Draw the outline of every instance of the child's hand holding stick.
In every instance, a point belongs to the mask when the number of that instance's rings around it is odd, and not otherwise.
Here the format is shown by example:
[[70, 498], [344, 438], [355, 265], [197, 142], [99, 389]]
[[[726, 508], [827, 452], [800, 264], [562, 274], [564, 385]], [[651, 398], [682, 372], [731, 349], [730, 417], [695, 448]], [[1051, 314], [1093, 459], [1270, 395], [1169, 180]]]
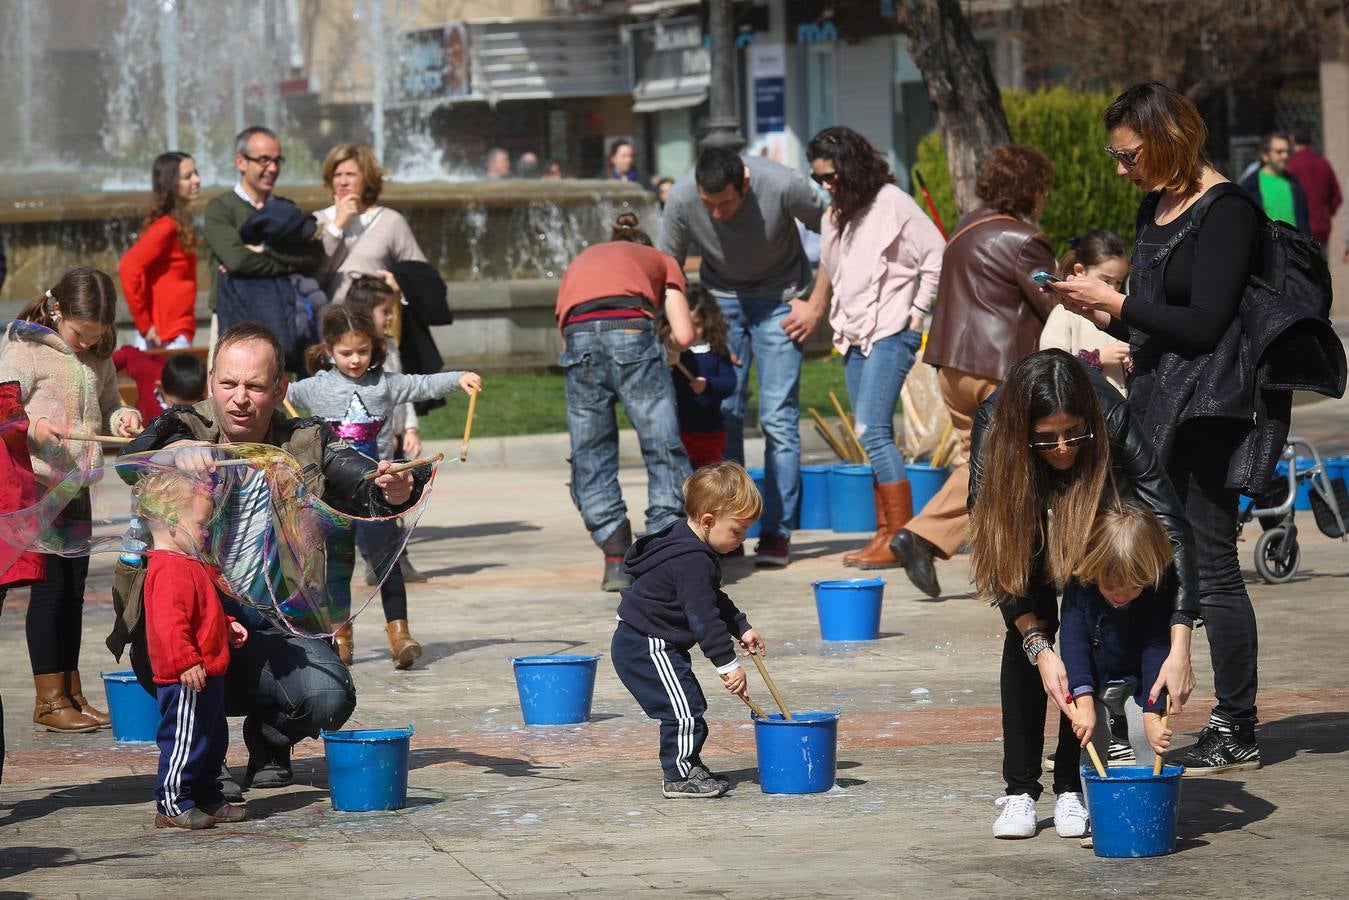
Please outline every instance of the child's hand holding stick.
[[[1094, 744], [1090, 739], [1090, 733], [1083, 745], [1088, 752], [1094, 768], [1099, 777], [1106, 778], [1107, 774]], [[1079, 716], [1085, 712], [1078, 704], [1079, 697], [1073, 699], [1073, 719], [1076, 734], [1076, 724]], [[1091, 713], [1091, 718], [1094, 727], [1095, 713], [1093, 705]], [[1094, 698], [1088, 697], [1088, 702], [1094, 704]]]
[[[745, 686], [745, 681], [743, 668], [733, 673], [721, 676], [726, 683], [728, 688], [739, 697], [751, 710], [754, 715], [762, 719], [767, 719], [768, 715], [764, 709], [748, 696]], [[733, 688], [731, 683], [732, 675], [740, 674], [740, 691]]]
[[1171, 705], [1169, 693], [1166, 698], [1165, 711], [1159, 716], [1150, 713], [1143, 716], [1146, 736], [1156, 755], [1153, 767], [1153, 775], [1160, 775], [1165, 762], [1165, 752], [1169, 748], [1172, 731], [1168, 728]]

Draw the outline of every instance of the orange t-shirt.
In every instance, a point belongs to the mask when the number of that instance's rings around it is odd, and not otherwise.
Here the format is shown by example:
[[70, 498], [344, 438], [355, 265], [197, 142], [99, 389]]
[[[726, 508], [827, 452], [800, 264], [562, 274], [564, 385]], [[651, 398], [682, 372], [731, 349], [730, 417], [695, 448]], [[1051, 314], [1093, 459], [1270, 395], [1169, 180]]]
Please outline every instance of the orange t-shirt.
[[653, 248], [626, 241], [611, 241], [590, 246], [577, 256], [564, 272], [559, 288], [555, 312], [559, 327], [564, 326], [571, 311], [579, 305], [603, 298], [616, 297], [641, 297], [650, 303], [653, 310], [661, 308], [666, 288], [685, 291], [684, 274], [673, 258]]

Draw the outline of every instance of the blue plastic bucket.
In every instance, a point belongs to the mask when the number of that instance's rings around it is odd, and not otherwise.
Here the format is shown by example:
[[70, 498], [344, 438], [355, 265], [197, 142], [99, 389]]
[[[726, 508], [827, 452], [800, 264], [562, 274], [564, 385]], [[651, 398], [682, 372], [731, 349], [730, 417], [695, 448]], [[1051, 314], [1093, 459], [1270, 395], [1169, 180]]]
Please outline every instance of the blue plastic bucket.
[[877, 528], [872, 470], [870, 466], [855, 464], [839, 464], [831, 467], [828, 476], [830, 517], [832, 530], [840, 533], [873, 531]]
[[1183, 767], [1167, 765], [1160, 775], [1153, 775], [1151, 766], [1110, 767], [1106, 778], [1102, 778], [1089, 766], [1083, 767], [1083, 777], [1093, 836], [1093, 848], [1096, 856], [1111, 858], [1151, 857], [1171, 854], [1175, 849]]
[[785, 721], [781, 715], [775, 714], [766, 719], [753, 716], [761, 791], [772, 794], [800, 794], [825, 792], [834, 786], [836, 769], [837, 725], [840, 714], [836, 712], [797, 712], [792, 721]]
[[946, 468], [936, 468], [924, 463], [909, 463], [905, 467], [911, 486], [913, 516], [919, 515], [923, 508], [942, 487], [949, 476], [950, 470]]
[[[762, 496], [765, 490], [765, 470], [761, 467], [750, 467], [747, 471]], [[746, 532], [746, 539], [757, 538], [761, 532], [761, 527], [760, 520], [756, 520]]]
[[160, 721], [160, 716], [156, 699], [141, 686], [133, 672], [100, 673], [105, 688], [114, 739], [119, 742], [155, 742]]
[[829, 477], [831, 466], [825, 465], [815, 465], [801, 467], [801, 485], [798, 528], [805, 530], [822, 530], [831, 528]]
[[599, 655], [537, 655], [511, 658], [525, 725], [550, 725], [583, 723], [589, 719]]
[[822, 639], [828, 641], [850, 641], [873, 640], [878, 638], [885, 580], [880, 578], [817, 581], [813, 583], [817, 613]]
[[411, 736], [414, 728], [410, 725], [405, 728], [372, 730], [322, 731], [331, 802], [334, 810], [344, 812], [359, 812], [402, 809], [406, 806]]

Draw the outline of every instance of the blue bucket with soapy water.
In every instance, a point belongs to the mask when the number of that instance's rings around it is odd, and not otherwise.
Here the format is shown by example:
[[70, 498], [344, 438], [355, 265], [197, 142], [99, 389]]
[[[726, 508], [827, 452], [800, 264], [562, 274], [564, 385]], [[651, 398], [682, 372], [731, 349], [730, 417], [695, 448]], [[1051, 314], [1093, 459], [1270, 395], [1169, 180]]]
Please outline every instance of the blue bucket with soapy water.
[[828, 476], [831, 529], [838, 533], [875, 531], [877, 527], [872, 469], [869, 465], [851, 464], [839, 464], [831, 467]]
[[511, 658], [515, 679], [525, 725], [555, 725], [583, 723], [589, 720], [599, 655], [538, 655]]
[[798, 520], [798, 527], [803, 530], [828, 530], [831, 526], [829, 479], [830, 465], [813, 465], [801, 467], [801, 487]]
[[116, 742], [155, 743], [161, 718], [156, 699], [141, 686], [134, 672], [101, 673], [107, 699], [112, 731]]
[[337, 731], [322, 731], [331, 802], [334, 810], [342, 812], [365, 812], [403, 809], [407, 804], [407, 788], [410, 753], [410, 739], [414, 730], [410, 725], [405, 728]]
[[753, 716], [761, 791], [772, 794], [804, 794], [828, 791], [834, 786], [836, 773], [838, 712], [797, 712], [790, 721], [777, 713], [766, 719]]
[[818, 581], [813, 583], [817, 613], [822, 639], [828, 641], [856, 641], [875, 640], [879, 635], [880, 622], [885, 581], [881, 578], [865, 578]]
[[[765, 490], [765, 470], [761, 467], [751, 467], [746, 470], [762, 497]], [[755, 538], [759, 537], [761, 533], [761, 518], [756, 520], [746, 531], [745, 535], [746, 539]]]
[[909, 463], [904, 466], [911, 486], [913, 516], [919, 515], [924, 507], [943, 487], [950, 473], [950, 469], [934, 467], [925, 463]]
[[1166, 765], [1160, 775], [1152, 775], [1152, 766], [1110, 767], [1104, 779], [1089, 766], [1083, 767], [1083, 779], [1092, 832], [1095, 856], [1109, 858], [1128, 858], [1161, 856], [1175, 852], [1183, 767]]

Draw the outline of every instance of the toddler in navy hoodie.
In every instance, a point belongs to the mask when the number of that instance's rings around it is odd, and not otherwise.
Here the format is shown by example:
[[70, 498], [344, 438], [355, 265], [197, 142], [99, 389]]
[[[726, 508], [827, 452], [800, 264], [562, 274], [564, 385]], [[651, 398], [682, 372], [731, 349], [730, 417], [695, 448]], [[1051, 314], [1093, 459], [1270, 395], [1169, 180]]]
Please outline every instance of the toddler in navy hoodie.
[[624, 564], [634, 583], [623, 589], [610, 653], [619, 678], [650, 717], [660, 721], [660, 757], [663, 770], [663, 795], [667, 798], [712, 798], [722, 796], [730, 785], [707, 770], [698, 755], [709, 734], [705, 719], [706, 701], [692, 667], [690, 652], [695, 643], [717, 668], [729, 691], [745, 697], [747, 680], [737, 658], [736, 643], [750, 652], [765, 653], [765, 643], [721, 587], [720, 557], [742, 545], [745, 533], [761, 513], [762, 499], [744, 468], [733, 462], [723, 462], [697, 470], [683, 485], [687, 519], [640, 538], [627, 552]]

